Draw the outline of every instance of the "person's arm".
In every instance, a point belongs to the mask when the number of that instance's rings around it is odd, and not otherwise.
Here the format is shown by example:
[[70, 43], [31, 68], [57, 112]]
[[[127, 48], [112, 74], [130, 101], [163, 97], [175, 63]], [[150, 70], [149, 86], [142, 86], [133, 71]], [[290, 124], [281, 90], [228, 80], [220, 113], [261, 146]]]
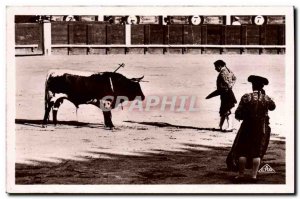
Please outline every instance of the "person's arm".
[[268, 110], [272, 111], [276, 108], [276, 104], [275, 103], [270, 97], [266, 95], [265, 98], [267, 102]]
[[237, 108], [235, 112], [235, 118], [238, 120], [244, 120], [246, 115], [246, 105], [251, 99], [251, 98], [250, 94], [247, 94], [243, 95]]

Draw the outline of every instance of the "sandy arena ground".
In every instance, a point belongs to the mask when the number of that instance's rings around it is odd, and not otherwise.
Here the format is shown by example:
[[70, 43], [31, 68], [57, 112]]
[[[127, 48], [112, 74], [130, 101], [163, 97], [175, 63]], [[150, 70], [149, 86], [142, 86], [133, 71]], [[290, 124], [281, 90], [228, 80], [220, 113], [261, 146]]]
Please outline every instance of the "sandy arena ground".
[[[284, 55], [115, 55], [83, 56], [38, 56], [16, 57], [16, 184], [211, 184], [228, 184], [233, 183], [232, 178], [237, 174], [227, 170], [225, 160], [240, 125], [240, 121], [234, 120], [234, 132], [224, 132], [216, 131], [219, 118], [218, 110], [220, 101], [219, 96], [205, 101], [205, 97], [216, 88], [215, 82], [217, 75], [212, 63], [218, 59], [223, 59], [238, 78], [234, 90], [238, 102], [244, 93], [251, 92], [251, 85], [246, 78], [251, 74], [266, 76], [271, 84], [265, 88], [268, 95], [274, 98], [277, 108], [274, 112], [270, 112], [272, 135], [267, 153], [262, 164], [268, 164], [277, 172], [272, 174], [260, 174], [258, 183], [275, 184], [285, 183], [285, 138], [283, 124], [285, 88], [284, 79]], [[119, 72], [128, 77], [136, 77], [145, 75], [144, 80], [150, 82], [142, 82], [141, 86], [145, 96], [153, 95], [166, 96], [180, 95], [197, 96], [198, 112], [176, 112], [168, 111], [162, 112], [156, 109], [145, 112], [135, 111], [129, 112], [127, 106], [122, 110], [114, 110], [112, 114], [116, 129], [110, 130], [104, 129], [102, 111], [91, 105], [84, 105], [79, 108], [76, 116], [76, 107], [65, 100], [59, 111], [58, 116], [60, 123], [56, 128], [51, 125], [42, 129], [41, 124], [44, 112], [44, 82], [48, 70], [57, 68], [93, 71], [112, 71], [117, 68], [119, 63], [125, 63], [125, 68], [121, 68]]]

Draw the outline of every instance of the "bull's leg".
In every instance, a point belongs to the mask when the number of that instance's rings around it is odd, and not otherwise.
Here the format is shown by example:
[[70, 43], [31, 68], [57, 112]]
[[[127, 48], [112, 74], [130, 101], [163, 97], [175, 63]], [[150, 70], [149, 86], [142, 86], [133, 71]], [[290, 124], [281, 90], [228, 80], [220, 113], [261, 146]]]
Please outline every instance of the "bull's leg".
[[49, 101], [49, 103], [48, 101], [45, 107], [45, 112], [43, 122], [43, 127], [46, 126], [49, 119], [49, 114], [53, 105], [53, 102]]
[[111, 111], [103, 111], [104, 121], [105, 126], [111, 129], [114, 127], [113, 123], [112, 122], [112, 116]]
[[94, 102], [93, 100], [91, 104], [93, 104], [98, 107], [103, 111], [104, 121], [105, 126], [111, 129], [114, 127], [114, 126], [112, 122], [111, 105], [112, 103], [109, 101], [95, 100]]
[[53, 107], [52, 111], [53, 117], [53, 123], [56, 127], [57, 123], [57, 113], [59, 108], [63, 101], [63, 99], [61, 98], [57, 100], [56, 100]]
[[58, 108], [53, 108], [52, 112], [53, 116], [53, 123], [55, 127], [57, 124], [57, 116]]

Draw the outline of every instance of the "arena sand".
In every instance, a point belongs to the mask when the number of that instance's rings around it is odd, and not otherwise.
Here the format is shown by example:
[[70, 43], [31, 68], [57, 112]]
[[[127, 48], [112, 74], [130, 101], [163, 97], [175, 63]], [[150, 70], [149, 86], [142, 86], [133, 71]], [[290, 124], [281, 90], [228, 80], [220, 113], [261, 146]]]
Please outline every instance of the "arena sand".
[[[275, 100], [277, 107], [275, 111], [270, 113], [272, 133], [270, 144], [262, 165], [268, 164], [277, 172], [270, 174], [260, 174], [258, 183], [275, 184], [285, 183], [285, 134], [294, 132], [284, 132], [284, 123], [285, 75], [285, 55], [109, 55], [89, 56], [79, 55], [77, 56], [48, 56], [16, 57], [16, 184], [228, 184], [233, 183], [232, 178], [237, 174], [227, 170], [225, 160], [240, 125], [240, 121], [234, 120], [234, 132], [221, 132], [216, 130], [219, 118], [218, 110], [220, 101], [218, 97], [205, 101], [205, 97], [216, 88], [216, 82], [217, 73], [214, 69], [213, 62], [218, 59], [223, 59], [238, 78], [234, 89], [238, 102], [244, 93], [251, 92], [251, 84], [247, 82], [247, 77], [251, 74], [266, 76], [270, 80], [270, 85], [266, 87], [266, 93]], [[112, 111], [115, 130], [109, 130], [104, 127], [102, 112], [92, 105], [82, 105], [78, 110], [69, 102], [64, 102], [59, 111], [58, 116], [60, 123], [56, 128], [51, 124], [46, 128], [42, 128], [41, 123], [44, 112], [44, 88], [47, 71], [56, 68], [93, 71], [114, 71], [120, 63], [125, 63], [125, 68], [121, 68], [119, 72], [128, 77], [138, 77], [144, 75], [147, 82], [142, 82], [141, 86], [145, 96], [153, 95], [164, 96], [182, 95], [197, 96], [197, 104], [200, 110], [196, 112], [176, 112], [168, 111], [162, 112], [157, 109], [153, 109], [147, 112], [134, 111], [129, 113], [128, 107]]]

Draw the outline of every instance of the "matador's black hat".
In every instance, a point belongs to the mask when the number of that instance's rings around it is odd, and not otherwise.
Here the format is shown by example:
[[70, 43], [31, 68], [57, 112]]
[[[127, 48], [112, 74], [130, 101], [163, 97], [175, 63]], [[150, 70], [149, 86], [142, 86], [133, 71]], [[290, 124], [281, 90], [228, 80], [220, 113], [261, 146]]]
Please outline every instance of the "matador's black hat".
[[227, 64], [222, 60], [218, 60], [214, 62], [215, 65], [220, 66], [224, 66]]
[[250, 75], [248, 78], [248, 81], [252, 83], [260, 84], [264, 85], [268, 85], [269, 82], [268, 79], [263, 77], [254, 75]]

